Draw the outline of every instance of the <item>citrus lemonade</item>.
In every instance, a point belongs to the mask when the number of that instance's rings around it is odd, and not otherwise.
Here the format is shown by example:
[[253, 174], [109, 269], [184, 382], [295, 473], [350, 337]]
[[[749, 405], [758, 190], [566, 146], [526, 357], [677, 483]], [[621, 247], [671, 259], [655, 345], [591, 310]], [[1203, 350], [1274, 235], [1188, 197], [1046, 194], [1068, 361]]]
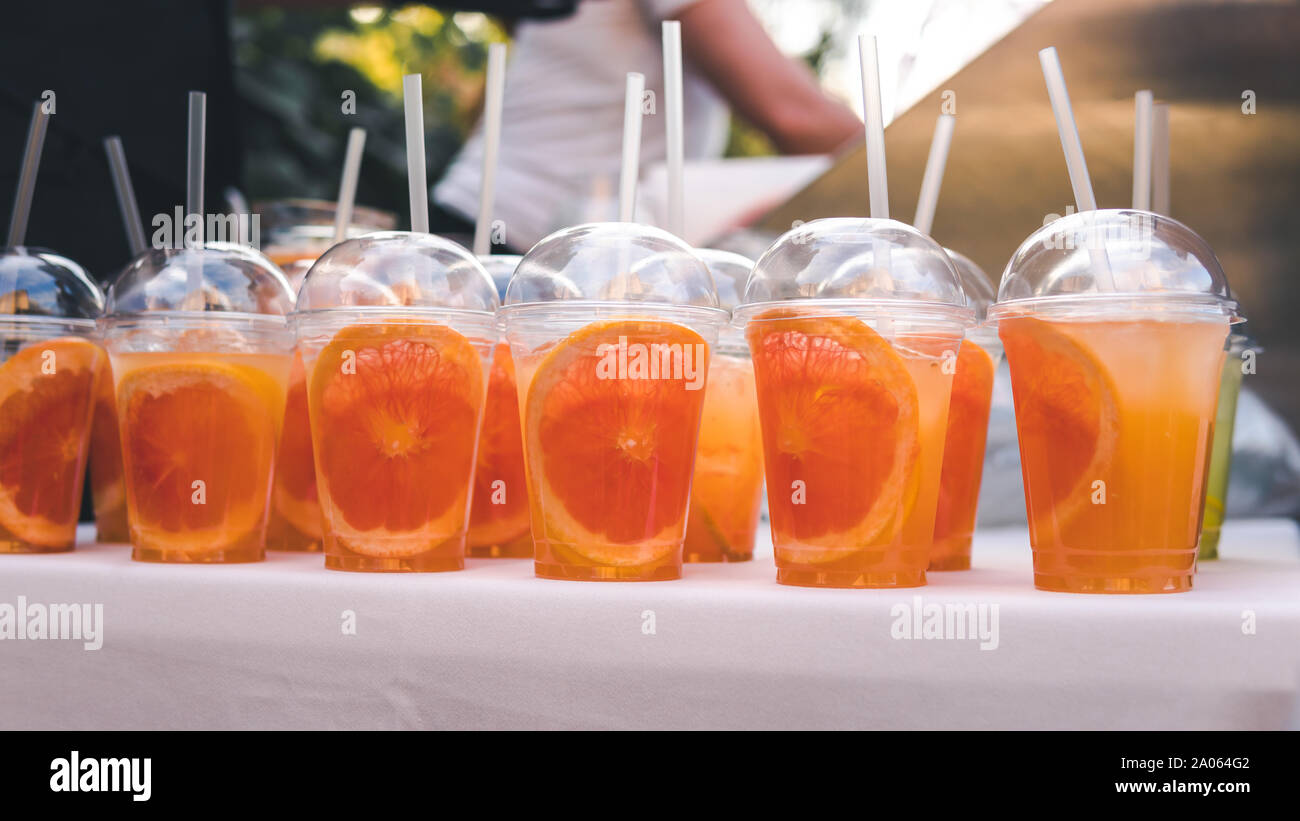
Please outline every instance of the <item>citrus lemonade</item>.
[[1051, 319], [1012, 315], [1000, 320], [999, 327], [1011, 373], [1036, 585], [1044, 590], [1101, 593], [1181, 592], [1192, 587], [1224, 341], [1228, 332], [1228, 318], [1186, 319]]
[[753, 358], [762, 431], [769, 506], [778, 583], [830, 587], [904, 587], [924, 584], [934, 529], [954, 359], [960, 338], [915, 335], [888, 339], [856, 316], [818, 316], [777, 308], [752, 317], [746, 331]]
[[985, 347], [968, 338], [961, 342], [952, 384], [933, 543], [928, 569], [941, 571], [970, 569], [971, 563], [971, 548], [983, 468], [996, 359]]
[[104, 354], [100, 348], [82, 337], [68, 336], [23, 343], [21, 337], [10, 355], [10, 340], [0, 338], [0, 553], [53, 552], [71, 550], [74, 546], [97, 382], [103, 370]]
[[483, 421], [478, 450], [468, 535], [468, 554], [476, 557], [531, 558], [533, 554], [518, 397], [514, 365], [507, 342], [499, 342], [494, 349]]
[[744, 561], [752, 558], [760, 508], [763, 477], [762, 446], [752, 363], [748, 357], [719, 352], [711, 361], [696, 456], [683, 558], [688, 562]]
[[89, 472], [98, 542], [129, 543], [126, 496], [112, 369], [105, 357], [104, 368], [99, 378], [93, 415], [89, 461]]
[[144, 561], [210, 563], [256, 561], [264, 557], [266, 520], [275, 452], [284, 412], [288, 357], [282, 354], [193, 352], [120, 352], [114, 349], [112, 354], [133, 558]]
[[303, 353], [320, 503], [323, 515], [325, 564], [330, 569], [361, 571], [444, 571], [464, 568], [469, 500], [486, 379], [485, 360], [491, 346], [437, 321], [395, 320], [347, 325], [318, 341], [303, 339], [301, 327], [298, 347]]
[[532, 347], [514, 343], [513, 351], [517, 368], [537, 576], [556, 579], [645, 581], [679, 578], [692, 475], [709, 363], [708, 343], [696, 330], [675, 322], [648, 317], [592, 321], [556, 341]]

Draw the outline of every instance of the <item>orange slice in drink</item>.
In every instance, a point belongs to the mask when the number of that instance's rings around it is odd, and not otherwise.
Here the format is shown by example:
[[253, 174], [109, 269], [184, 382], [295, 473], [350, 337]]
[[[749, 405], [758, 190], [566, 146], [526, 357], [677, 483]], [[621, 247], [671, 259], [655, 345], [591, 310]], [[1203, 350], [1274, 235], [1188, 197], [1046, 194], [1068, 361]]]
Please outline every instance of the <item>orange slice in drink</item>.
[[961, 343], [952, 384], [934, 537], [937, 542], [951, 535], [968, 535], [968, 529], [973, 526], [979, 484], [981, 479], [995, 367], [992, 359], [984, 348], [966, 339]]
[[[132, 368], [122, 375], [117, 394], [123, 434], [122, 449], [134, 504], [134, 528], [165, 540], [168, 550], [207, 552], [243, 538], [263, 525], [268, 477], [262, 478], [274, 455], [281, 387], [271, 376], [253, 366], [197, 359], [173, 361]], [[201, 483], [203, 504], [194, 502]]]
[[0, 538], [5, 534], [27, 544], [43, 548], [70, 548], [74, 542], [96, 377], [105, 357], [100, 349], [89, 341], [68, 337], [29, 345], [0, 365]]
[[[531, 470], [544, 504], [539, 507], [546, 520], [539, 524], [555, 551], [573, 563], [630, 567], [658, 561], [680, 548], [704, 391], [687, 389], [687, 380], [638, 373], [631, 360], [642, 351], [675, 351], [706, 373], [707, 345], [696, 331], [676, 323], [648, 320], [597, 321], [571, 334], [548, 353], [532, 377], [525, 405], [525, 430]], [[625, 374], [612, 362], [622, 342], [630, 353]]]
[[373, 558], [398, 558], [425, 552], [462, 531], [484, 387], [483, 362], [468, 338], [441, 324], [352, 325], [338, 332], [320, 354], [314, 369], [310, 387], [322, 498], [330, 500], [332, 533], [350, 550]]
[[509, 346], [503, 342], [495, 347], [479, 445], [468, 539], [469, 546], [506, 544], [524, 535], [530, 527], [519, 406], [515, 372]]
[[868, 547], [894, 542], [918, 491], [919, 417], [917, 387], [895, 347], [864, 323], [856, 318], [799, 316], [779, 309], [758, 315], [747, 327], [758, 391], [773, 529], [785, 537], [776, 548], [777, 557], [791, 562], [820, 564], [843, 559]]
[[317, 492], [304, 366], [300, 353], [295, 351], [290, 370], [283, 427], [277, 459], [273, 495], [275, 511], [300, 533], [318, 539], [322, 536], [321, 516]]
[[1088, 348], [1046, 322], [1028, 317], [1014, 317], [1000, 321], [1000, 334], [1013, 375], [1014, 402], [1022, 455], [1028, 447], [1048, 460], [1041, 473], [1045, 478], [1058, 528], [1064, 526], [1090, 503], [1092, 482], [1107, 476], [1116, 451], [1119, 424], [1116, 394], [1105, 368]]

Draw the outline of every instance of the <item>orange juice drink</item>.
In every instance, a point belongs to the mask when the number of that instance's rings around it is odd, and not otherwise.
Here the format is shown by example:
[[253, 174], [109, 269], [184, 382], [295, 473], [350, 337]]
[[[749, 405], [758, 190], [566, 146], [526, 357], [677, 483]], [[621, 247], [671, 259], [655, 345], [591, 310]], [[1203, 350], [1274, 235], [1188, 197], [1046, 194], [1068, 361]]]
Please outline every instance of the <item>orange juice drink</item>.
[[707, 268], [688, 246], [664, 231], [630, 223], [597, 223], [568, 228], [541, 241], [520, 261], [501, 312], [516, 369], [537, 576], [545, 578], [596, 581], [645, 581], [679, 579], [697, 441], [713, 342], [727, 313], [717, 307], [717, 295]]
[[829, 219], [813, 221], [782, 236], [757, 262], [736, 321], [744, 323], [754, 364], [777, 578], [783, 584], [824, 587], [910, 587], [924, 584], [933, 540], [953, 372], [964, 329], [973, 319], [952, 264], [939, 245], [910, 227], [890, 220]]
[[97, 386], [104, 376], [106, 357], [95, 342], [96, 318], [104, 308], [104, 297], [79, 265], [52, 252], [34, 248], [0, 249], [0, 553], [41, 553], [66, 551], [74, 548]]
[[1100, 211], [1064, 218], [1030, 237], [1008, 265], [999, 302], [989, 314], [997, 321], [1011, 373], [1036, 587], [1046, 590], [1087, 593], [1157, 593], [1186, 591], [1192, 587], [1224, 344], [1236, 312], [1218, 262], [1202, 240], [1179, 223], [1141, 211]]
[[1003, 319], [1000, 331], [1011, 366], [1028, 514], [1035, 553], [1035, 584], [1044, 589], [1080, 592], [1168, 592], [1191, 589], [1218, 386], [1207, 363], [1221, 364], [1228, 321], [1046, 321], [1031, 317]]
[[140, 561], [209, 563], [258, 561], [263, 557], [268, 504], [276, 446], [283, 420], [288, 361], [284, 353], [135, 352], [114, 351], [113, 358], [133, 557]]
[[89, 473], [97, 533], [97, 541], [111, 543], [129, 543], [126, 495], [115, 395], [115, 385], [110, 365], [106, 357], [103, 371], [98, 382], [92, 425], [89, 464]]
[[[952, 387], [934, 537], [929, 566], [932, 571], [963, 570], [971, 567], [971, 544], [975, 527], [995, 373], [1003, 351], [994, 330], [982, 325], [969, 330], [959, 349]], [[982, 323], [995, 296], [992, 284], [979, 266], [963, 255], [946, 249], [959, 274], [968, 302], [976, 310], [976, 320]]]
[[295, 350], [290, 365], [283, 429], [280, 435], [273, 484], [270, 516], [267, 533], [267, 549], [304, 552], [321, 551], [323, 544], [323, 527], [317, 489], [308, 406], [307, 381], [301, 353]]
[[711, 362], [696, 457], [684, 551], [685, 562], [745, 561], [752, 558], [760, 508], [763, 478], [762, 445], [752, 363], [748, 356], [720, 352]]
[[[517, 385], [509, 344], [503, 340], [494, 348], [475, 473], [468, 537], [468, 555], [485, 558], [532, 558], [533, 554]], [[514, 255], [496, 254], [477, 257], [497, 287], [499, 298], [504, 299], [507, 285], [521, 257]]]
[[519, 401], [513, 362], [508, 343], [500, 342], [494, 348], [476, 467], [468, 535], [468, 552], [470, 556], [490, 558], [531, 558], [533, 554], [519, 409]]
[[936, 516], [934, 540], [928, 569], [937, 571], [970, 569], [971, 563], [971, 548], [983, 468], [995, 370], [995, 354], [969, 338], [961, 343], [953, 379]]
[[[267, 534], [267, 549], [300, 552], [313, 552], [323, 550], [323, 525], [317, 491], [308, 406], [306, 375], [300, 351], [295, 348], [291, 361], [283, 427], [278, 446]], [[296, 294], [317, 256], [313, 255], [278, 263]]]
[[111, 360], [132, 557], [140, 562], [225, 563], [258, 561], [263, 559], [276, 450], [283, 424], [292, 338], [285, 317], [292, 305], [292, 293], [282, 273], [261, 254], [244, 246], [213, 242], [199, 247], [149, 250], [132, 261], [109, 289], [107, 315], [99, 324]]
[[[450, 571], [464, 568], [470, 497], [490, 359], [496, 339], [496, 291], [478, 262], [461, 247], [433, 235], [386, 231], [338, 244], [319, 259], [301, 288], [295, 319], [297, 346], [303, 362], [318, 494], [323, 518], [325, 567], [351, 571]], [[367, 278], [366, 293], [385, 304], [356, 304], [357, 280]]]
[[33, 339], [31, 331], [42, 336], [54, 328], [19, 327], [14, 318], [0, 314], [0, 336], [5, 342], [0, 348], [0, 553], [60, 552], [73, 549], [88, 447], [96, 384], [103, 370], [104, 354], [85, 334], [93, 331], [93, 324], [80, 335], [75, 327], [67, 327], [68, 335]]

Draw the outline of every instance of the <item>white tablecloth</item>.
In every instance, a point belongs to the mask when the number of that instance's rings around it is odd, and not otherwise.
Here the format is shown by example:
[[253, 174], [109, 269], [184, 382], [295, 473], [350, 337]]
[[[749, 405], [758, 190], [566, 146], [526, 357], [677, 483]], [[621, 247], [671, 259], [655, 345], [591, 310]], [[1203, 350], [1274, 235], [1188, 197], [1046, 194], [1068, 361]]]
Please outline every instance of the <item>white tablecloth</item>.
[[[1084, 596], [1034, 591], [1026, 532], [993, 529], [977, 535], [974, 571], [931, 575], [929, 587], [906, 590], [819, 590], [777, 586], [770, 557], [739, 565], [691, 565], [683, 581], [618, 584], [538, 581], [528, 560], [471, 560], [465, 573], [382, 575], [325, 571], [320, 557], [275, 554], [262, 565], [168, 566], [130, 562], [125, 547], [88, 545], [66, 555], [0, 556], [0, 603], [102, 603], [103, 647], [86, 651], [81, 641], [0, 640], [0, 728], [1279, 728], [1295, 725], [1300, 674], [1300, 537], [1290, 521], [1230, 522], [1224, 533], [1221, 562], [1202, 564], [1191, 593], [1150, 596]], [[913, 607], [935, 604], [998, 605], [997, 648], [981, 649], [979, 639], [896, 639], [901, 606]], [[344, 610], [355, 613], [356, 635], [344, 634]]]

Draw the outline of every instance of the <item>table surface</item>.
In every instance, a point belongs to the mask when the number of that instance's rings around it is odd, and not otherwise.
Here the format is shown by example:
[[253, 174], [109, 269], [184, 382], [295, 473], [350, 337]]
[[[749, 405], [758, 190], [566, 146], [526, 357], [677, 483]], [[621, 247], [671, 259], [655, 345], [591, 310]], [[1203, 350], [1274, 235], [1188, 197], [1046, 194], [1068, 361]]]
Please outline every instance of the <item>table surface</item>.
[[[61, 555], [0, 556], [0, 607], [26, 602], [103, 604], [103, 647], [87, 651], [81, 641], [0, 640], [0, 728], [1280, 728], [1296, 726], [1300, 665], [1300, 534], [1290, 520], [1230, 521], [1224, 530], [1221, 561], [1202, 563], [1191, 593], [1094, 597], [1033, 590], [1027, 532], [997, 528], [977, 533], [973, 571], [931, 574], [929, 586], [905, 590], [825, 590], [775, 585], [768, 542], [753, 563], [688, 566], [682, 581], [620, 584], [538, 580], [527, 560], [470, 560], [464, 573], [366, 574], [325, 571], [319, 555], [273, 554], [260, 565], [186, 566], [134, 563], [124, 546], [90, 544]], [[958, 605], [984, 617], [985, 639], [960, 637], [924, 638], [935, 605]], [[921, 623], [921, 638], [905, 638], [904, 627]]]

